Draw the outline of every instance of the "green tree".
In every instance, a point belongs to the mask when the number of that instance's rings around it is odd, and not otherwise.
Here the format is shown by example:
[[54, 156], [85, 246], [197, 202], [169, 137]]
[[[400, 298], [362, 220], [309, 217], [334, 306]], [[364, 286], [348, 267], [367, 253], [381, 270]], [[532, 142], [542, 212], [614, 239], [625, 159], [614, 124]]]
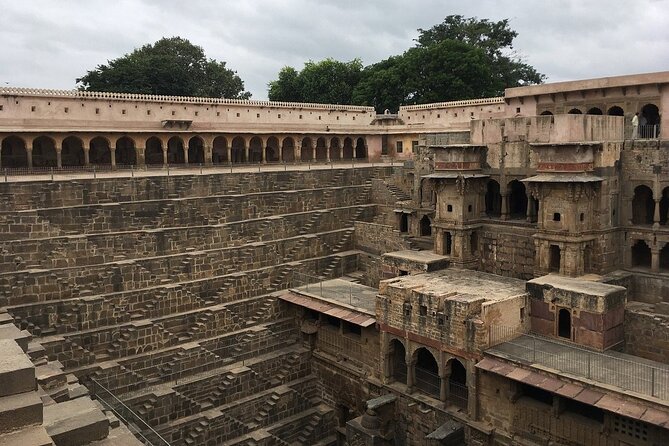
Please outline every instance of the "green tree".
[[268, 98], [273, 101], [297, 101], [315, 103], [349, 104], [352, 102], [353, 90], [360, 80], [362, 69], [362, 62], [358, 58], [348, 62], [342, 62], [329, 58], [318, 62], [309, 61], [305, 63], [304, 68], [299, 72], [291, 67], [285, 67], [280, 71], [278, 79], [269, 83]]
[[378, 63], [365, 67], [361, 75], [361, 81], [354, 87], [352, 100], [353, 104], [373, 106], [381, 114], [385, 109], [396, 111], [399, 104], [406, 104], [409, 99], [410, 91], [410, 87], [407, 83], [408, 71], [402, 55], [391, 57]]
[[246, 99], [250, 97], [250, 93], [245, 91], [243, 82], [235, 72], [226, 68], [225, 63], [206, 58], [203, 49], [180, 37], [162, 38], [155, 43], [145, 45], [128, 54], [98, 66], [76, 80], [80, 90], [186, 96], [220, 97]]

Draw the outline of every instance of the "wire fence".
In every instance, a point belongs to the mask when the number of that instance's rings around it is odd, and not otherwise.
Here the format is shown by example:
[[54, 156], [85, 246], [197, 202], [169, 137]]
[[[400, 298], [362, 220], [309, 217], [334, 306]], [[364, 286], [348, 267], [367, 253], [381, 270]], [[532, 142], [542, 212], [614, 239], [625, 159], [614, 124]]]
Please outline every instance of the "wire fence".
[[549, 338], [531, 333], [525, 333], [515, 328], [492, 326], [490, 330], [491, 347], [488, 352], [494, 354], [500, 354], [510, 359], [528, 364], [536, 364], [605, 384], [612, 385], [625, 390], [665, 400], [669, 399], [669, 367], [661, 364], [652, 364], [641, 358], [636, 359], [616, 352], [601, 352], [588, 349], [569, 342]]
[[[310, 275], [296, 271], [292, 271], [292, 288], [296, 288], [307, 293], [322, 297], [326, 299], [347, 303], [352, 306], [357, 306], [359, 299], [360, 301], [359, 290], [354, 282], [345, 283], [342, 281], [335, 286], [324, 285], [324, 283], [333, 279], [327, 277]], [[346, 272], [346, 267], [343, 261], [336, 273], [329, 274], [336, 277], [344, 276]], [[357, 265], [351, 269], [357, 270]]]
[[99, 401], [106, 410], [112, 411], [117, 418], [122, 421], [135, 436], [146, 446], [170, 446], [170, 443], [159, 434], [138, 415], [127, 406], [109, 390], [97, 381], [91, 378], [93, 396]]

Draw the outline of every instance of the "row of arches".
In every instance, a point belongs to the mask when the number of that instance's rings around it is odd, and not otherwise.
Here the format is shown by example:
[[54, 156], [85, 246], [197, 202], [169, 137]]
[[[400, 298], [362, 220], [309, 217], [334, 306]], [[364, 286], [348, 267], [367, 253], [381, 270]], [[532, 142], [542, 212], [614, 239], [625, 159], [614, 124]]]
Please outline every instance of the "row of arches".
[[390, 360], [388, 364], [389, 369], [387, 375], [397, 382], [407, 385], [410, 391], [415, 388], [426, 394], [439, 399], [450, 402], [460, 407], [467, 408], [468, 399], [467, 376], [466, 368], [458, 358], [452, 358], [444, 364], [444, 369], [440, 370], [438, 363], [431, 351], [425, 347], [421, 347], [414, 351], [410, 358], [407, 357], [405, 345], [399, 340], [394, 338], [390, 343], [389, 350]]
[[502, 196], [500, 184], [495, 180], [491, 179], [486, 183], [485, 204], [485, 212], [488, 217], [493, 218], [498, 218], [504, 215], [511, 219], [526, 219], [535, 222], [538, 211], [539, 202], [533, 197], [528, 197], [527, 191], [525, 185], [520, 181], [516, 179], [509, 182], [506, 187], [506, 194]]
[[31, 148], [21, 136], [11, 135], [2, 139], [0, 154], [0, 166], [7, 168], [36, 167], [61, 167], [99, 165], [134, 165], [246, 163], [349, 160], [367, 158], [367, 147], [365, 138], [341, 137], [308, 137], [300, 138], [270, 136], [267, 140], [255, 135], [251, 138], [216, 136], [208, 148], [204, 138], [196, 135], [186, 139], [179, 136], [173, 136], [166, 140], [153, 136], [145, 140], [144, 147], [139, 147], [134, 139], [128, 136], [119, 137], [113, 145], [108, 137], [98, 136], [90, 139], [86, 145], [81, 137], [71, 135], [63, 139], [58, 146], [54, 138], [44, 135], [33, 138]]
[[[639, 112], [640, 116], [640, 125], [658, 125], [660, 122], [660, 115], [658, 106], [652, 103], [648, 103], [641, 107]], [[575, 107], [570, 109], [566, 114], [579, 114], [598, 115], [625, 116], [625, 110], [619, 106], [612, 106], [607, 109], [605, 113], [600, 107], [592, 107], [585, 109], [585, 112], [580, 108]], [[540, 115], [554, 115], [551, 111], [546, 110], [540, 113]]]
[[632, 200], [632, 210], [631, 223], [639, 225], [651, 225], [656, 223], [662, 225], [666, 225], [669, 218], [669, 187], [664, 188], [659, 199], [655, 199], [652, 189], [645, 185], [639, 185], [634, 190], [634, 194]]
[[[635, 241], [631, 248], [631, 266], [635, 267], [656, 269], [665, 272], [669, 271], [669, 243], [665, 244], [655, 255], [650, 246], [645, 240], [640, 239]], [[657, 256], [656, 260], [653, 259], [654, 255]]]

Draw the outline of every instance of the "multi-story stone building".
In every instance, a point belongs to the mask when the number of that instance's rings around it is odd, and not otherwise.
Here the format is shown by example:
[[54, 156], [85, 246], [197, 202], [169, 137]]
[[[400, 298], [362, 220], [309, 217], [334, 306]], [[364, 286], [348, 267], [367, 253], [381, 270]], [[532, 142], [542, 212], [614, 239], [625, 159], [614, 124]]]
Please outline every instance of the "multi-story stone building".
[[131, 432], [144, 444], [201, 445], [662, 445], [669, 430], [669, 229], [669, 146], [665, 111], [669, 106], [669, 72], [512, 88], [503, 97], [404, 107], [395, 114], [377, 115], [368, 107], [0, 88], [0, 202], [0, 346], [7, 359], [0, 366], [0, 444], [132, 444]]

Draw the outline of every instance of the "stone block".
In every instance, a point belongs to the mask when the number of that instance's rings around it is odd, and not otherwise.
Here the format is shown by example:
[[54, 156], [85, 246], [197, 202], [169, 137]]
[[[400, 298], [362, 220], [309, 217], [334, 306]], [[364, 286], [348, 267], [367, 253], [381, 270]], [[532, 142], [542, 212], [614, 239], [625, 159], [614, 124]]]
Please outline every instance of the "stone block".
[[6, 324], [4, 325], [0, 325], [0, 340], [6, 339], [13, 340], [22, 348], [23, 352], [28, 352], [28, 345], [32, 337], [28, 331], [24, 330], [20, 330], [12, 324]]
[[43, 426], [34, 426], [18, 431], [3, 435], [0, 435], [0, 446], [53, 446], [54, 443], [47, 433]]
[[77, 399], [52, 405], [44, 408], [44, 425], [48, 433], [52, 438], [56, 446], [76, 446], [85, 445], [94, 441], [103, 439], [108, 435], [109, 427], [109, 420], [93, 401], [88, 398], [77, 398]]
[[43, 405], [38, 393], [33, 391], [15, 395], [7, 396], [0, 398], [0, 433], [8, 432], [18, 430], [26, 426], [38, 425], [42, 423], [42, 417]]
[[0, 397], [5, 396], [32, 391], [36, 389], [35, 372], [34, 366], [17, 343], [12, 340], [6, 340], [0, 339]]

